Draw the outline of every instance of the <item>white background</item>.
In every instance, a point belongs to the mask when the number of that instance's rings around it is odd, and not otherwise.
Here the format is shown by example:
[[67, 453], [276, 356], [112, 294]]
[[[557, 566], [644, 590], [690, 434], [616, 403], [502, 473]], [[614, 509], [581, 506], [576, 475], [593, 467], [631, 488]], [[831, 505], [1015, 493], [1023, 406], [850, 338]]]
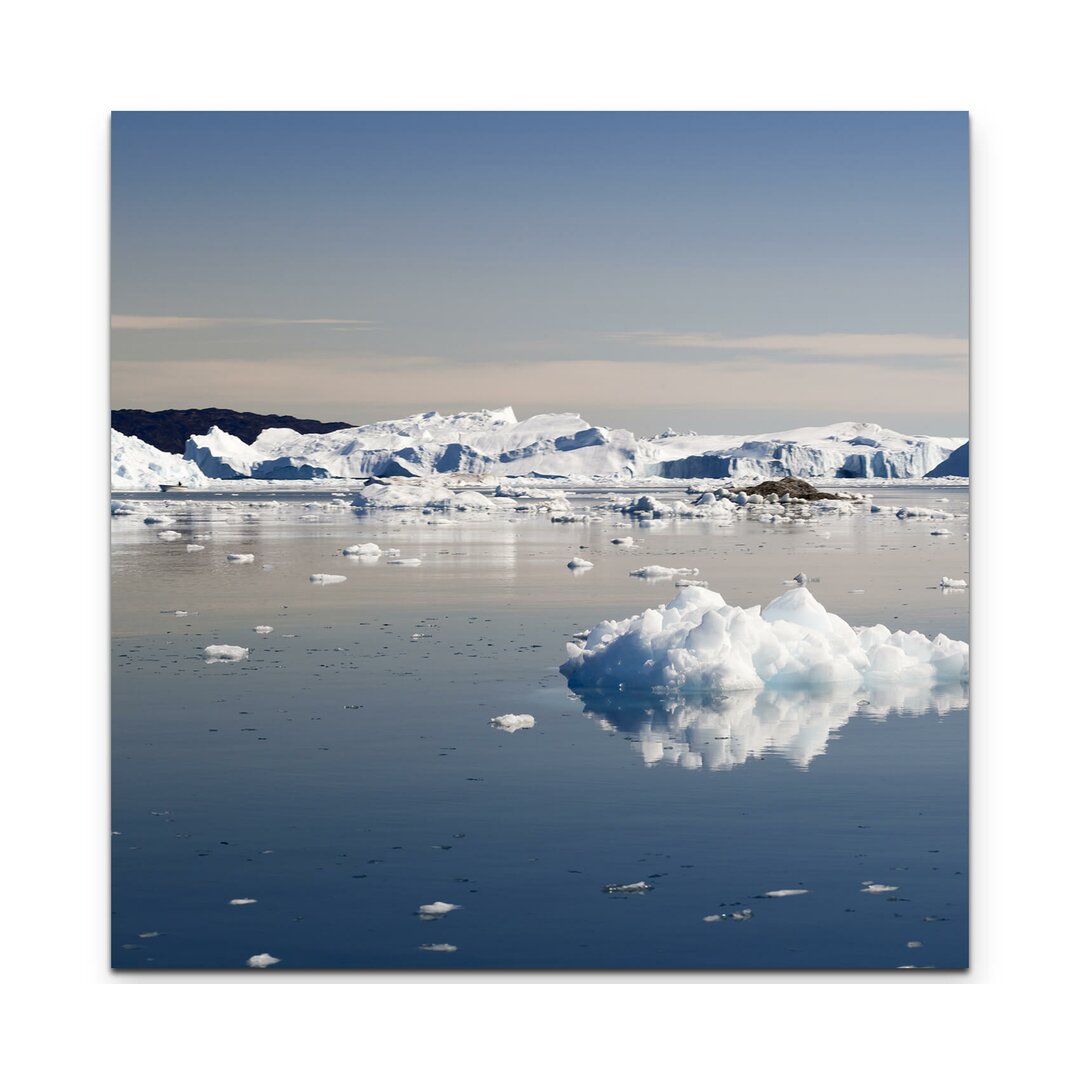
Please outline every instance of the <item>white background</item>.
[[[1075, 980], [1077, 673], [1075, 478], [1077, 254], [1076, 39], [1069, 6], [1037, 0], [1009, 8], [965, 2], [708, 4], [443, 2], [273, 4], [192, 0], [182, 5], [112, 2], [26, 6], [5, 16], [4, 105], [4, 424], [5, 506], [4, 737], [5, 984], [9, 992], [5, 1057], [16, 1076], [62, 1076], [92, 1068], [113, 1076], [324, 1075], [336, 1066], [377, 1076], [681, 1075], [688, 1070], [773, 1077], [792, 1071], [882, 1077], [1021, 1069], [1039, 1076], [1073, 1060], [1066, 1000]], [[113, 976], [108, 969], [107, 552], [108, 113], [112, 109], [970, 109], [973, 139], [973, 438], [974, 442], [973, 969], [966, 976], [922, 973], [416, 977], [247, 972], [225, 975]]]

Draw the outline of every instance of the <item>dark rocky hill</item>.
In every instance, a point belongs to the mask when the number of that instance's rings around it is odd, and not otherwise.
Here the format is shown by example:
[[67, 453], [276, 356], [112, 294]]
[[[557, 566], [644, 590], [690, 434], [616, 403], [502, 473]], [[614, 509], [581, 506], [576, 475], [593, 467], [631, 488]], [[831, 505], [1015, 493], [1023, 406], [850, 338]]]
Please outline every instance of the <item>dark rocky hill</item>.
[[253, 441], [263, 429], [274, 427], [290, 428], [303, 434], [328, 432], [354, 426], [347, 422], [324, 422], [285, 415], [260, 414], [215, 408], [175, 409], [154, 411], [123, 409], [112, 411], [112, 428], [126, 435], [133, 435], [162, 450], [183, 454], [188, 436], [195, 434], [203, 435], [214, 425], [249, 443]]

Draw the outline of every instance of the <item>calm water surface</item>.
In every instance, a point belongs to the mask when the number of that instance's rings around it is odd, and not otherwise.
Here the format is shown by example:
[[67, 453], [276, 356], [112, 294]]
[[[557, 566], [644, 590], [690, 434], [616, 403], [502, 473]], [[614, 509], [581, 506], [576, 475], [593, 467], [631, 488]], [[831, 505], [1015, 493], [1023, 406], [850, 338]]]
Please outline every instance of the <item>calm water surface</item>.
[[[941, 576], [967, 578], [967, 492], [952, 488], [876, 491], [879, 504], [939, 506], [957, 516], [944, 524], [869, 513], [800, 526], [680, 521], [661, 529], [615, 529], [622, 517], [565, 525], [530, 516], [478, 520], [464, 515], [358, 515], [319, 496], [144, 498], [175, 524], [147, 526], [142, 514], [113, 521], [113, 847], [114, 965], [119, 968], [243, 968], [248, 957], [268, 951], [286, 968], [959, 968], [967, 965], [967, 697], [963, 688], [907, 694], [741, 695], [722, 700], [576, 696], [557, 672], [570, 634], [604, 620], [667, 602], [674, 587], [628, 577], [628, 570], [652, 563], [696, 568], [731, 604], [767, 603], [801, 570], [824, 605], [856, 625], [874, 623], [967, 639], [967, 594], [936, 589]], [[363, 564], [340, 554], [342, 546], [368, 541], [424, 559], [420, 567]], [[206, 665], [202, 649], [215, 642], [251, 648], [244, 663]], [[533, 714], [536, 728], [509, 734], [491, 729], [489, 718], [507, 712]], [[462, 906], [441, 919], [422, 920], [416, 908], [438, 900]], [[654, 887], [642, 895], [605, 894], [604, 885], [641, 881]], [[594, 570], [572, 574], [564, 564], [576, 554], [595, 562]], [[313, 586], [311, 573], [345, 574], [342, 585]], [[253, 564], [229, 564], [226, 552], [252, 552]], [[636, 537], [630, 551], [609, 544], [619, 534]], [[889, 892], [863, 893], [865, 881], [896, 887]], [[183, 533], [180, 542], [158, 539], [165, 527]], [[778, 889], [806, 889], [803, 895], [767, 898]], [[420, 946], [446, 943], [456, 952], [430, 952]]]

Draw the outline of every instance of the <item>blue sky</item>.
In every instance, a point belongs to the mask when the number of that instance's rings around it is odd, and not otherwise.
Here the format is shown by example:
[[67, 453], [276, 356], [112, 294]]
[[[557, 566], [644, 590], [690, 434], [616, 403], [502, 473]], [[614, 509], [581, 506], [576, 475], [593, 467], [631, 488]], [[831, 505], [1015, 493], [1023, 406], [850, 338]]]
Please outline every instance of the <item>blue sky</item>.
[[669, 426], [716, 432], [755, 432], [846, 419], [873, 420], [911, 432], [963, 433], [967, 428], [968, 184], [967, 116], [959, 113], [120, 113], [113, 116], [112, 224], [113, 396], [114, 407], [224, 406], [361, 422], [434, 408], [447, 411], [512, 404], [521, 416], [541, 411], [580, 411], [591, 421], [648, 432]]

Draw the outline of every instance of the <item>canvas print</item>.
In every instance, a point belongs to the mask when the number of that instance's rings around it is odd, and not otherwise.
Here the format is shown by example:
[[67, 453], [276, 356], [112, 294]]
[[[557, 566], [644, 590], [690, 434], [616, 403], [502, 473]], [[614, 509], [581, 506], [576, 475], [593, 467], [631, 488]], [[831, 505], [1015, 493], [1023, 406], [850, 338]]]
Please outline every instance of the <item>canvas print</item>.
[[239, 970], [261, 980], [289, 970], [639, 970], [962, 969], [968, 966], [968, 117], [961, 113], [487, 112], [120, 113], [111, 119], [112, 965], [120, 970]]

